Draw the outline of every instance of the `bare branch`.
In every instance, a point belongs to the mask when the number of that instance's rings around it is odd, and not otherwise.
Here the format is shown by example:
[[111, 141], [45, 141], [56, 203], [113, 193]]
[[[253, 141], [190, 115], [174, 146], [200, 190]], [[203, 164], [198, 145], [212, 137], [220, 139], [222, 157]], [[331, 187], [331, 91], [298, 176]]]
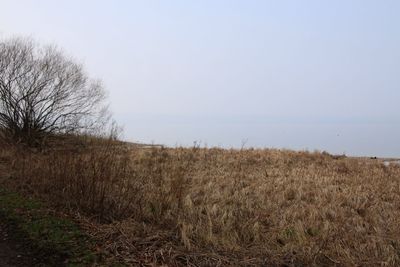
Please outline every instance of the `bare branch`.
[[46, 134], [59, 134], [93, 129], [98, 124], [103, 123], [106, 117], [105, 92], [100, 82], [92, 80], [85, 74], [81, 65], [68, 58], [58, 49], [53, 46], [41, 46], [29, 39], [15, 38], [0, 42], [0, 127], [13, 139], [30, 143], [35, 142]]

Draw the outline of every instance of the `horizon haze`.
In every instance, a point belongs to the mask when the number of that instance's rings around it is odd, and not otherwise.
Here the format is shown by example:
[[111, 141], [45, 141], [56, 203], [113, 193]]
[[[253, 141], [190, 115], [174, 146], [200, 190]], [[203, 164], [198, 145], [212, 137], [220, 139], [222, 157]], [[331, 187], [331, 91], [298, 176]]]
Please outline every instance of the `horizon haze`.
[[363, 0], [324, 2], [315, 0], [295, 1], [117, 1], [52, 1], [48, 0], [32, 1], [1, 0], [0, 37], [29, 36], [41, 43], [55, 44], [64, 49], [66, 53], [84, 64], [91, 77], [101, 79], [109, 93], [111, 108], [118, 123], [124, 127], [124, 139], [138, 142], [188, 146], [196, 142], [209, 146], [241, 147], [244, 142], [246, 147], [324, 150], [334, 154], [361, 156], [400, 157], [400, 115], [398, 111], [400, 96], [400, 2], [392, 0], [382, 1]]

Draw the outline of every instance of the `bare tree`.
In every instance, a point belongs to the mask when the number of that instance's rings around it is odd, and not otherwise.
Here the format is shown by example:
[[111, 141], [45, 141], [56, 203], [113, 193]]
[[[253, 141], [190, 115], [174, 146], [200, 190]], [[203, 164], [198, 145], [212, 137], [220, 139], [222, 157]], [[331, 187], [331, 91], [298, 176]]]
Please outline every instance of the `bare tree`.
[[60, 49], [53, 46], [45, 46], [37, 44], [32, 39], [16, 38], [0, 41], [0, 127], [4, 135], [15, 141], [27, 143], [31, 145], [40, 142], [45, 136], [92, 130], [107, 118], [107, 107], [105, 103], [105, 92], [100, 82], [89, 78], [83, 70], [82, 65], [65, 56]]

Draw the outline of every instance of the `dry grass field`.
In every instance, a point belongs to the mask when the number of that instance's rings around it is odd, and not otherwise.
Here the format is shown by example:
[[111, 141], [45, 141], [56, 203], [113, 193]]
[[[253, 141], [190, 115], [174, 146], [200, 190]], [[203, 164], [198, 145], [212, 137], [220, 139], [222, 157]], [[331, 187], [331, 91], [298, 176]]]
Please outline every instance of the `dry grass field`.
[[100, 145], [76, 149], [51, 150], [34, 153], [16, 149], [3, 149], [1, 157], [8, 160], [12, 170], [8, 183], [17, 190], [37, 197], [74, 215], [92, 236], [99, 240], [99, 249], [131, 266], [400, 266], [400, 167], [395, 164], [386, 166], [378, 160], [333, 156], [323, 152], [297, 152], [285, 150], [255, 149], [229, 150], [214, 148], [139, 148], [105, 143]]

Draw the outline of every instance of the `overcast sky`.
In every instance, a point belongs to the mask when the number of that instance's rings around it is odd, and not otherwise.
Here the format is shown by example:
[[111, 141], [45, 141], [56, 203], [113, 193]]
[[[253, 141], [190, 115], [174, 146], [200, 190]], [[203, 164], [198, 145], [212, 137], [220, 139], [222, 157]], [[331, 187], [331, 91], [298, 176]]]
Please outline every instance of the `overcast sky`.
[[28, 35], [44, 43], [55, 43], [85, 65], [90, 76], [102, 79], [110, 95], [111, 107], [117, 120], [125, 129], [125, 140], [160, 143], [171, 145], [191, 145], [195, 140], [210, 146], [239, 147], [245, 140], [246, 146], [317, 150], [353, 155], [384, 156], [400, 156], [400, 1], [395, 0], [275, 1], [228, 0], [168, 1], [108, 1], [0, 0], [0, 37], [4, 38], [15, 35]]

